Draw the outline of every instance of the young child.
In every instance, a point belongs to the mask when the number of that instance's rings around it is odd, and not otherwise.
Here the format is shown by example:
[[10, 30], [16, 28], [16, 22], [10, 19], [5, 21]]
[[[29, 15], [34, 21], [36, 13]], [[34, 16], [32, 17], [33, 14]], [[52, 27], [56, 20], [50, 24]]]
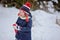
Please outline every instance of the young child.
[[16, 36], [15, 36], [17, 40], [31, 40], [31, 33], [32, 21], [32, 16], [30, 12], [30, 10], [31, 4], [28, 2], [27, 2], [19, 9], [18, 18], [16, 22], [16, 24], [13, 24], [16, 34]]

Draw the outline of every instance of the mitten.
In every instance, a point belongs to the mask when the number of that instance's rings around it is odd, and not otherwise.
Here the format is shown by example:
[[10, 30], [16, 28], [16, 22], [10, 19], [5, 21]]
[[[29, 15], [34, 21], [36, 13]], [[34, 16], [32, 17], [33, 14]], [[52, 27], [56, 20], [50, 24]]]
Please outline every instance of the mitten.
[[17, 28], [17, 24], [13, 24], [13, 27], [16, 34], [18, 32]]
[[21, 30], [22, 27], [18, 26], [17, 24], [13, 24], [13, 27], [16, 33]]

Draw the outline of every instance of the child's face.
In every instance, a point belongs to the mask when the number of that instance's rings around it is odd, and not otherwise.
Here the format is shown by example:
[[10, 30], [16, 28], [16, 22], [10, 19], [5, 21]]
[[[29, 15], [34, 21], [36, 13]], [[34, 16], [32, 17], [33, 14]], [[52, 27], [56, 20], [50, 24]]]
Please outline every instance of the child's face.
[[20, 16], [24, 17], [25, 15], [24, 11], [22, 10], [20, 10]]

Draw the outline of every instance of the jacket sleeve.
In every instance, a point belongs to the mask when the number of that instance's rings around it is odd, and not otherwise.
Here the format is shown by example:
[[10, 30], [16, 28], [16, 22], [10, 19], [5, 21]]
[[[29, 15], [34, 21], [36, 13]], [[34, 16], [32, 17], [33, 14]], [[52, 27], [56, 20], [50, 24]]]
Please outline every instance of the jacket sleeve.
[[16, 22], [16, 23], [19, 27], [19, 22], [20, 22], [19, 18], [20, 20], [19, 16]]

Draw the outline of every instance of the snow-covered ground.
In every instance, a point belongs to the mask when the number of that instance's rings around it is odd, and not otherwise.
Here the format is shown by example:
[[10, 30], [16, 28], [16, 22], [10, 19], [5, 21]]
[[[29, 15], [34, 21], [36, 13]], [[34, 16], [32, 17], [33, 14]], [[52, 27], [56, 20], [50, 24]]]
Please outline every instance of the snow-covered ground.
[[41, 10], [36, 10], [38, 11], [33, 12], [33, 16], [34, 14], [33, 18], [35, 15], [35, 22], [32, 23], [34, 23], [34, 27], [32, 27], [32, 39], [35, 40], [60, 40], [59, 36], [60, 38], [60, 25], [59, 27], [56, 23], [56, 15], [54, 14], [50, 14]]
[[[37, 10], [35, 11], [31, 11], [31, 12], [33, 16], [33, 26], [31, 32], [32, 30], [32, 40], [60, 40], [60, 25], [59, 27], [56, 23], [56, 20], [58, 13], [59, 12], [56, 12], [57, 14], [51, 14], [41, 10]], [[16, 22], [18, 15], [17, 17], [18, 9], [14, 8], [15, 7], [9, 8], [5, 8], [0, 5], [0, 40], [14, 40], [15, 39], [14, 36], [15, 35], [14, 30], [12, 26], [12, 24]], [[58, 18], [60, 18], [59, 16]]]

